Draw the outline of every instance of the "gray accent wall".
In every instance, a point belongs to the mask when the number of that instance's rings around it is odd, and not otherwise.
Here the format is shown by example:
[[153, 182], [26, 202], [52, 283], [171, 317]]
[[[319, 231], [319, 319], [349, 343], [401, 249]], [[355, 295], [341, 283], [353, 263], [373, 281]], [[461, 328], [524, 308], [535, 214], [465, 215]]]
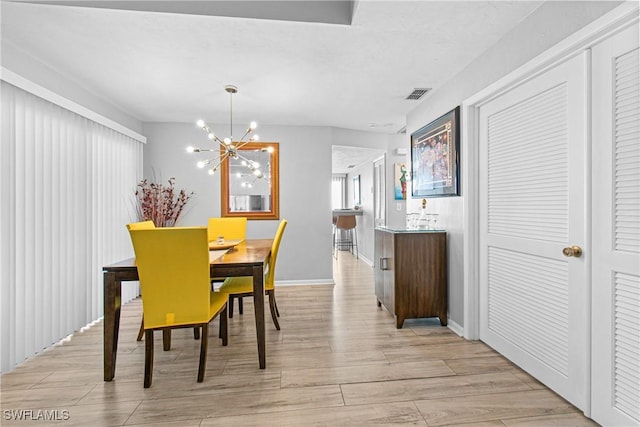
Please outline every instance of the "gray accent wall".
[[[290, 126], [260, 126], [256, 131], [260, 136], [261, 141], [276, 142], [280, 143], [280, 217], [289, 221], [280, 249], [276, 278], [277, 282], [304, 283], [333, 283], [331, 242], [332, 228], [331, 199], [331, 145], [349, 145], [380, 148], [386, 150], [390, 136], [328, 127]], [[196, 192], [180, 225], [205, 225], [209, 217], [220, 215], [220, 175], [209, 176], [206, 171], [196, 167], [196, 161], [208, 158], [206, 153], [187, 153], [185, 149], [189, 145], [213, 148], [206, 136], [195, 124], [183, 123], [144, 123], [143, 134], [148, 138], [144, 150], [144, 177], [166, 180], [175, 176], [177, 189], [183, 188]], [[274, 236], [278, 224], [276, 220], [253, 220], [248, 223], [247, 238], [265, 238]], [[372, 224], [360, 230], [362, 238], [360, 249], [367, 260], [373, 257]], [[371, 201], [372, 165], [364, 165], [361, 172], [363, 199]], [[214, 129], [225, 129], [229, 124], [209, 124]]]

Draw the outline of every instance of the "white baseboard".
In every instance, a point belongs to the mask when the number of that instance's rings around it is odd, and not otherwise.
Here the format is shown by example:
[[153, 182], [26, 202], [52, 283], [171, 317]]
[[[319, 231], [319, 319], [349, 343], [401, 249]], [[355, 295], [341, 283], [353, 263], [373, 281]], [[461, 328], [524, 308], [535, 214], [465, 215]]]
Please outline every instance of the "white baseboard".
[[460, 325], [448, 318], [447, 323], [447, 327], [460, 336], [464, 336], [464, 328], [460, 326]]
[[371, 267], [374, 267], [374, 265], [373, 261], [372, 261], [367, 258], [363, 256], [359, 255], [359, 259], [361, 260]]
[[288, 280], [276, 281], [275, 286], [295, 286], [302, 285], [306, 286], [323, 285], [335, 285], [335, 281], [332, 278], [328, 279], [306, 280]]

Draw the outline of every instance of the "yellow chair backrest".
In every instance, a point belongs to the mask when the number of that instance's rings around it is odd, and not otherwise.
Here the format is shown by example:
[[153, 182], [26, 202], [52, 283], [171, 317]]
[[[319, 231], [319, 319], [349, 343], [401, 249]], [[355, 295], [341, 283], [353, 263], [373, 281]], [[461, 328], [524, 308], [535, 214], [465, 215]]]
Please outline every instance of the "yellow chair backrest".
[[143, 314], [145, 329], [150, 328], [207, 322], [211, 317], [210, 308], [210, 275], [209, 253], [206, 227], [171, 227], [163, 228], [130, 230], [143, 298]]
[[247, 217], [217, 217], [215, 218], [209, 218], [208, 223], [208, 240], [211, 241], [216, 240], [219, 236], [223, 236], [225, 240], [242, 240], [246, 239]]
[[265, 279], [265, 286], [273, 287], [275, 280], [275, 267], [280, 244], [285, 229], [288, 222], [284, 218], [280, 223], [273, 241], [272, 246], [268, 270]]
[[138, 222], [127, 224], [127, 229], [130, 230], [148, 229], [152, 229], [156, 228], [154, 223], [150, 220], [146, 221]]

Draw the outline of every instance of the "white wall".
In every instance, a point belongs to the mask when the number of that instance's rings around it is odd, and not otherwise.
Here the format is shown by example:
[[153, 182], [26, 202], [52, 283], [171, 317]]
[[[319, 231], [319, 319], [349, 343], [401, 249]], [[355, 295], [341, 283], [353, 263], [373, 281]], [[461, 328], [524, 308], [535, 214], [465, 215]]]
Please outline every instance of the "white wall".
[[[500, 78], [617, 6], [621, 2], [546, 2], [503, 38], [436, 91], [427, 95], [423, 102], [407, 116], [407, 131], [408, 135], [461, 104], [464, 100]], [[463, 249], [465, 234], [463, 223], [463, 207], [465, 192], [469, 191], [470, 182], [465, 170], [460, 170], [461, 197], [430, 198], [428, 204], [428, 211], [439, 214], [439, 223], [448, 231], [449, 316], [451, 320], [459, 325], [464, 327], [464, 303], [463, 282], [464, 264]], [[418, 212], [420, 199], [408, 200], [407, 212]], [[466, 153], [460, 152], [461, 159]]]
[[389, 139], [389, 134], [368, 132], [352, 130], [340, 128], [330, 128], [331, 130], [332, 145], [350, 146], [370, 148], [378, 148], [386, 151]]
[[[410, 143], [409, 136], [405, 134], [397, 134], [389, 137], [388, 148], [387, 152], [386, 177], [387, 213], [387, 226], [391, 228], [401, 228], [406, 226], [406, 209], [411, 197], [410, 190], [408, 188], [407, 200], [395, 200], [394, 189], [394, 177], [395, 169], [394, 164], [399, 163], [405, 163], [408, 171], [410, 170], [410, 155], [400, 155], [396, 154], [396, 149], [401, 148], [405, 149], [409, 153], [410, 151], [408, 147]], [[399, 204], [400, 210], [396, 209]]]
[[[278, 282], [289, 281], [297, 283], [332, 283], [331, 226], [331, 129], [317, 127], [262, 126], [258, 129], [261, 141], [280, 142], [280, 217], [289, 221], [281, 246], [276, 276]], [[176, 178], [176, 186], [196, 192], [181, 225], [204, 225], [210, 216], [220, 216], [220, 184], [219, 175], [209, 176], [205, 170], [196, 168], [195, 163], [206, 157], [207, 153], [187, 154], [185, 148], [189, 145], [204, 147], [210, 142], [195, 124], [173, 123], [145, 123], [143, 132], [148, 138], [144, 153], [144, 177]], [[276, 220], [253, 220], [248, 223], [247, 238], [273, 237], [278, 224]], [[212, 125], [212, 129], [223, 128], [229, 125]]]

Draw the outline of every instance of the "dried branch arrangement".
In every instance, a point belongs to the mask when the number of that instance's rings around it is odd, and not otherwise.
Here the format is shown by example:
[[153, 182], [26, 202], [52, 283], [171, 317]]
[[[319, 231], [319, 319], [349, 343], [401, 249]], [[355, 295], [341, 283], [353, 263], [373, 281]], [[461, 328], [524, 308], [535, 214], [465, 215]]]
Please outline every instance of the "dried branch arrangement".
[[156, 227], [170, 227], [175, 226], [189, 200], [194, 194], [183, 189], [176, 193], [175, 186], [175, 178], [173, 177], [168, 180], [168, 185], [148, 181], [147, 179], [142, 180], [137, 186], [138, 188], [135, 193], [137, 203], [136, 204], [137, 213], [139, 221], [143, 221], [152, 220]]

